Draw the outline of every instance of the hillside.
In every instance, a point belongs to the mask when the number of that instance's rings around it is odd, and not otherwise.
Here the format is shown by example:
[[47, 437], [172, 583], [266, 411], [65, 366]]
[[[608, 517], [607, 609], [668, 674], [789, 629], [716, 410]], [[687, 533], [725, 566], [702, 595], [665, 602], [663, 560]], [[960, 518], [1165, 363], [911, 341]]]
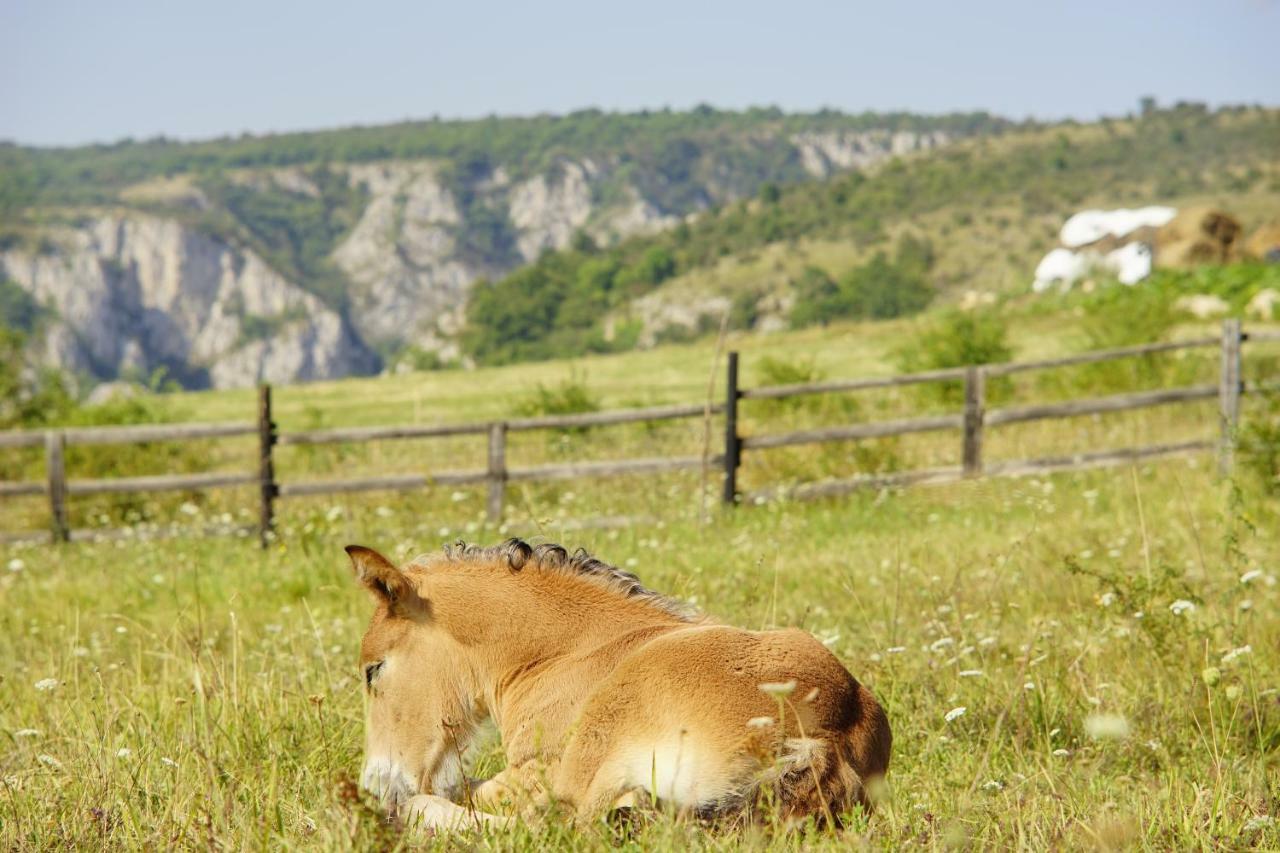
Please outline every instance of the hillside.
[[48, 150], [0, 144], [0, 285], [28, 309], [4, 322], [28, 335], [32, 360], [96, 380], [150, 376], [160, 367], [187, 387], [228, 387], [365, 374], [404, 354], [456, 356], [453, 340], [473, 281], [499, 277], [573, 241], [608, 246], [627, 236], [659, 232], [696, 213], [755, 195], [761, 187], [809, 181], [971, 136], [1004, 132], [1010, 123], [981, 113], [932, 117], [824, 112], [797, 116], [766, 109], [738, 113], [704, 109], [619, 115], [588, 111], [562, 117], [413, 122], [391, 126], [183, 143], [162, 140]]
[[631, 239], [603, 250], [587, 246], [543, 255], [536, 263], [478, 289], [473, 297], [463, 338], [468, 354], [484, 364], [628, 348], [705, 334], [728, 312], [731, 327], [767, 330], [827, 321], [838, 315], [871, 320], [917, 311], [935, 298], [1025, 290], [1038, 257], [1051, 245], [1064, 218], [1083, 206], [1213, 203], [1235, 212], [1248, 226], [1280, 218], [1280, 111], [1244, 108], [1210, 112], [1191, 104], [1132, 120], [1040, 128], [959, 143], [923, 156], [895, 158], [882, 166], [804, 185], [763, 187], [757, 198], [718, 207], [672, 230]]

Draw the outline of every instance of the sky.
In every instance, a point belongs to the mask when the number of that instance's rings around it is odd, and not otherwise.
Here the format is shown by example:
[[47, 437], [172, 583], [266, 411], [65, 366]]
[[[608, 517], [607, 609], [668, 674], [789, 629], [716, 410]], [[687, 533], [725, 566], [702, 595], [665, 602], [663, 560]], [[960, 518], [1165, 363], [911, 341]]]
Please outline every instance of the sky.
[[774, 105], [787, 109], [904, 110], [931, 113], [982, 108], [1012, 118], [1087, 118], [1131, 112], [1143, 94], [1167, 103], [1182, 99], [1220, 103], [1280, 104], [1280, 0], [1126, 2], [1122, 0], [955, 2], [776, 2], [706, 0], [455, 2], [208, 0], [0, 0], [0, 139], [47, 146], [163, 136], [185, 139], [393, 122], [408, 119], [567, 112], [588, 107], [616, 110]]

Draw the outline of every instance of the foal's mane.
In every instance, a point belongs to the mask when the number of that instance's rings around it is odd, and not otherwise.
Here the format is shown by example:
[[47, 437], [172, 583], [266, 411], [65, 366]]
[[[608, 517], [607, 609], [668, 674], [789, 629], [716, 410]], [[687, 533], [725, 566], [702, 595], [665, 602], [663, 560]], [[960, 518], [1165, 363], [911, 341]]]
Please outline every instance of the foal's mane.
[[[547, 543], [534, 546], [519, 538], [511, 538], [500, 544], [486, 547], [460, 541], [444, 548], [444, 560], [456, 562], [482, 562], [502, 564], [512, 572], [520, 572], [530, 568], [579, 576], [589, 580], [624, 597], [642, 601], [684, 621], [693, 621], [695, 617], [693, 610], [689, 605], [643, 586], [636, 575], [600, 560], [581, 548], [571, 552], [557, 544]], [[412, 561], [420, 564], [431, 558], [424, 556]]]

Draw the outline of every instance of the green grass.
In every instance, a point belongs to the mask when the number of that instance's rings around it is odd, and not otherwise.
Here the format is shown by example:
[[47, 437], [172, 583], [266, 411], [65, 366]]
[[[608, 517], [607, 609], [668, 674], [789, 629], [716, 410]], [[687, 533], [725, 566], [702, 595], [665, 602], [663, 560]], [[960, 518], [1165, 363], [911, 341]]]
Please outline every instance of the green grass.
[[[1208, 458], [1029, 480], [977, 482], [806, 505], [776, 504], [719, 514], [704, 528], [690, 521], [579, 534], [533, 523], [516, 532], [582, 545], [637, 572], [654, 588], [692, 599], [709, 613], [742, 626], [800, 625], [822, 638], [885, 703], [896, 734], [890, 797], [870, 820], [855, 819], [842, 835], [746, 831], [721, 836], [659, 816], [627, 844], [634, 849], [822, 849], [974, 846], [984, 848], [1275, 848], [1277, 825], [1260, 819], [1280, 812], [1280, 599], [1276, 504], [1215, 481]], [[388, 513], [339, 505], [264, 554], [246, 540], [209, 539], [9, 549], [0, 574], [0, 848], [179, 847], [370, 849], [407, 843], [350, 794], [362, 747], [362, 702], [356, 652], [370, 605], [350, 576], [341, 545], [356, 540], [401, 555], [437, 547], [448, 532], [411, 511]], [[555, 824], [477, 839], [483, 849], [607, 848], [612, 842], [604, 830], [577, 835]], [[1093, 738], [1089, 733], [1099, 715], [1122, 717], [1128, 734]], [[493, 541], [500, 534], [482, 526], [470, 538]], [[1196, 605], [1179, 616], [1170, 609], [1179, 598]]]

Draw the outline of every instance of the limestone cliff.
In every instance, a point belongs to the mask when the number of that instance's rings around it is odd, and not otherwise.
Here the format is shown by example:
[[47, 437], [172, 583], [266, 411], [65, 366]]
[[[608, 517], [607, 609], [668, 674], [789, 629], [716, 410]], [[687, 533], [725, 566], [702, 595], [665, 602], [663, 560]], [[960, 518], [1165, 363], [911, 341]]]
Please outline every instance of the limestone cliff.
[[145, 376], [160, 366], [188, 386], [240, 387], [263, 380], [277, 382], [338, 377], [372, 370], [377, 363], [338, 314], [276, 273], [252, 252], [236, 250], [224, 242], [169, 220], [132, 213], [101, 215], [77, 227], [60, 227], [46, 235], [51, 244], [38, 251], [11, 249], [0, 253], [0, 272], [28, 292], [51, 313], [34, 345], [40, 361], [101, 380], [130, 374]]

